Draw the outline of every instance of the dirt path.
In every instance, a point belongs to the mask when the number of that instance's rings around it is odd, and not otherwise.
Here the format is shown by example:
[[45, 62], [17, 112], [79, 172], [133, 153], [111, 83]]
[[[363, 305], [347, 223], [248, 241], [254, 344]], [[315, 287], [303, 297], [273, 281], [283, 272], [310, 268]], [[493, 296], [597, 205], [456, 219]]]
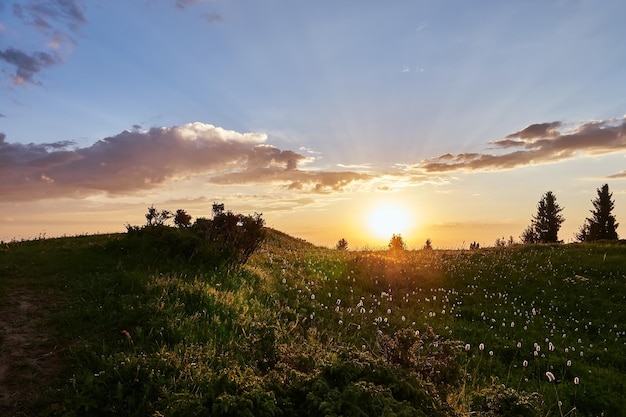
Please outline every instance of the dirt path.
[[22, 281], [17, 287], [8, 285], [9, 292], [0, 306], [0, 416], [27, 416], [36, 415], [43, 408], [49, 408], [48, 404], [37, 404], [38, 399], [57, 377], [61, 362], [60, 348], [45, 325], [52, 309], [53, 302], [31, 288], [30, 283]]

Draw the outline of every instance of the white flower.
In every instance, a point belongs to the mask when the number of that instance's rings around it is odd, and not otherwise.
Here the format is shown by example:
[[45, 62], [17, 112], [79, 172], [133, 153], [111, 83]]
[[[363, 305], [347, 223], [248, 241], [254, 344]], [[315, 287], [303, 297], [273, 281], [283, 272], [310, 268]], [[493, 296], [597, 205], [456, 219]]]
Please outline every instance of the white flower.
[[549, 382], [551, 382], [555, 381], [555, 377], [554, 374], [549, 371], [545, 373], [546, 377], [548, 378]]
[[574, 380], [574, 384], [577, 385], [581, 382], [580, 381], [579, 377], [575, 377]]
[[479, 346], [479, 350], [483, 351], [485, 347], [484, 343], [480, 343]]

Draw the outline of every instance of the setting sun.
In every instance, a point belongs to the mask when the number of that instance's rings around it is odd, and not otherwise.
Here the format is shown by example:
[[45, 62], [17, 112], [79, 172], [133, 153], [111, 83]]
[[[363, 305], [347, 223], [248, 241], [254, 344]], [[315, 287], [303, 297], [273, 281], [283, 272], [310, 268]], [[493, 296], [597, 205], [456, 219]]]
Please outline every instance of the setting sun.
[[370, 212], [368, 216], [368, 224], [371, 231], [376, 237], [383, 238], [389, 238], [394, 234], [403, 234], [408, 228], [410, 222], [408, 212], [400, 206], [390, 206], [378, 206]]

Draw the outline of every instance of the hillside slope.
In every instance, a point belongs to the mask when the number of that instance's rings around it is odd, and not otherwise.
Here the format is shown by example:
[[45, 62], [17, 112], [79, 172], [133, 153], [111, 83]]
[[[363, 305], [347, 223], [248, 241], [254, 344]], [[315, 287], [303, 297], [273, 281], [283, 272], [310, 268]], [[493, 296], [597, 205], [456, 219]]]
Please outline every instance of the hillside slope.
[[[425, 415], [431, 416], [476, 415], [619, 415], [626, 407], [622, 396], [626, 371], [626, 290], [626, 247], [619, 244], [524, 246], [474, 251], [348, 252], [320, 248], [270, 229], [265, 243], [244, 268], [230, 271], [204, 269], [199, 263], [146, 257], [122, 234], [14, 242], [0, 248], [0, 307], [3, 319], [0, 352], [10, 352], [11, 366], [4, 362], [3, 388], [12, 388], [10, 398], [3, 397], [3, 414], [102, 415]], [[33, 360], [15, 347], [8, 318], [33, 319], [37, 330], [26, 338], [41, 349]], [[40, 311], [22, 318], [18, 295], [28, 296]], [[31, 401], [34, 390], [42, 393], [37, 403]]]

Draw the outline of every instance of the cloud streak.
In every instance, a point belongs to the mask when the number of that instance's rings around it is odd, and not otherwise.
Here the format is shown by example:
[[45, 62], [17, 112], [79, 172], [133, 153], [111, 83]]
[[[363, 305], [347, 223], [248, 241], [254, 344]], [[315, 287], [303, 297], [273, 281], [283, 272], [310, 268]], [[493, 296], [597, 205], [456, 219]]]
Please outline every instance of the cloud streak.
[[83, 197], [94, 194], [125, 195], [157, 188], [169, 180], [200, 175], [208, 175], [208, 181], [217, 184], [275, 184], [293, 190], [322, 193], [340, 191], [352, 182], [367, 179], [366, 175], [348, 171], [338, 172], [306, 171], [300, 168], [311, 159], [291, 150], [281, 150], [266, 143], [267, 135], [258, 133], [240, 133], [201, 123], [192, 123], [181, 126], [154, 128], [147, 131], [125, 131], [117, 135], [100, 140], [89, 147], [72, 149], [75, 143], [68, 141], [40, 144], [7, 143], [5, 134], [0, 134], [0, 193], [6, 200], [23, 201], [60, 197]]
[[610, 120], [588, 122], [567, 130], [561, 122], [534, 124], [511, 134], [502, 139], [491, 142], [492, 148], [496, 152], [488, 153], [475, 153], [447, 154], [424, 160], [417, 166], [427, 172], [434, 173], [448, 172], [460, 170], [479, 171], [489, 171], [515, 168], [524, 166], [556, 162], [572, 158], [622, 152], [626, 151], [626, 119]]

